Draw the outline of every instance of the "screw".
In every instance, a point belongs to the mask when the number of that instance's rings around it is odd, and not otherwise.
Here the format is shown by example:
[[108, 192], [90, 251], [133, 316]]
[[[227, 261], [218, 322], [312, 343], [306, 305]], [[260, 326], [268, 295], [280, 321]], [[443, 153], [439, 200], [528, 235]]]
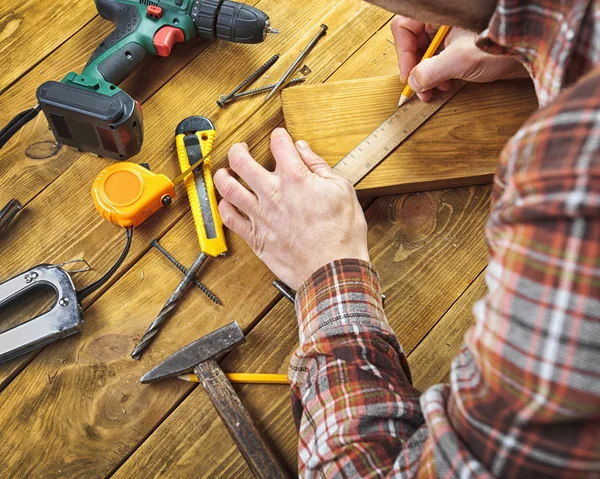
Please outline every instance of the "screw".
[[59, 301], [59, 305], [63, 307], [66, 307], [69, 303], [69, 302], [68, 298], [61, 298]]
[[280, 55], [277, 54], [273, 56], [257, 69], [253, 72], [247, 77], [235, 88], [229, 94], [225, 95], [221, 95], [219, 99], [217, 100], [217, 104], [220, 108], [224, 108], [225, 104], [229, 102], [233, 98], [235, 94], [249, 85], [265, 72], [278, 60]]
[[277, 83], [276, 85], [265, 99], [265, 103], [287, 84], [288, 80], [308, 55], [315, 46], [321, 37], [325, 35], [328, 29], [328, 25], [322, 24], [318, 32], [299, 55]]
[[29, 273], [24, 276], [24, 279], [26, 283], [30, 283], [36, 279], [38, 278], [38, 273], [34, 272], [33, 273]]
[[[265, 86], [261, 87], [235, 94], [232, 99], [228, 101], [228, 103], [232, 102], [237, 100], [237, 99], [262, 93], [266, 91], [272, 90], [275, 86], [275, 84]], [[285, 87], [301, 83], [305, 81], [305, 77], [299, 77], [291, 80]]]
[[[179, 262], [167, 251], [160, 245], [156, 239], [153, 239], [149, 244], [160, 252], [174, 265], [184, 274], [187, 274], [187, 269]], [[195, 286], [199, 288], [209, 299], [218, 305], [222, 305], [221, 301], [201, 282], [194, 278], [194, 282]]]

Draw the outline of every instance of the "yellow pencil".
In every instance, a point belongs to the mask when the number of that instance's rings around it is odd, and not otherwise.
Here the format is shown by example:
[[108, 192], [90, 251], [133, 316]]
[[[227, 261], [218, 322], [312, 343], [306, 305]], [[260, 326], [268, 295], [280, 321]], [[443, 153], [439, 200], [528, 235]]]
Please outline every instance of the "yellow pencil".
[[[251, 373], [225, 373], [230, 382], [235, 383], [264, 384], [289, 384], [286, 374]], [[177, 378], [190, 382], [198, 382], [196, 375], [192, 373], [181, 375]]]
[[[426, 59], [431, 58], [437, 51], [440, 46], [444, 40], [451, 27], [442, 25], [438, 30], [431, 43], [421, 60], [421, 62]], [[401, 96], [398, 106], [400, 106], [412, 95], [413, 91], [407, 83], [404, 89]]]

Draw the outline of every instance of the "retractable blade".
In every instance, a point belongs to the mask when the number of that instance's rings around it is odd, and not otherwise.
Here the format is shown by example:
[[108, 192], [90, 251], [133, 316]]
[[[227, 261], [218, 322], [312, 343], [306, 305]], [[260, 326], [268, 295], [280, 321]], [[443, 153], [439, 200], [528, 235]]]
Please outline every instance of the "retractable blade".
[[[215, 257], [227, 252], [227, 247], [222, 222], [219, 214], [216, 194], [211, 171], [210, 154], [216, 134], [214, 126], [208, 118], [200, 116], [188, 117], [180, 123], [176, 130], [176, 141], [177, 153], [181, 171], [186, 175], [184, 180], [200, 245], [201, 251]], [[186, 173], [193, 166], [192, 174]]]

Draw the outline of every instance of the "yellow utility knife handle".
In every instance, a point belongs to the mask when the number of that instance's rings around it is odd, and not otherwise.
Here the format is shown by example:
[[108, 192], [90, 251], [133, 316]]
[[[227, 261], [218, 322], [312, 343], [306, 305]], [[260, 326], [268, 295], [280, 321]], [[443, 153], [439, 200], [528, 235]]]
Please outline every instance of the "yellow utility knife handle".
[[[204, 158], [202, 165], [203, 177], [203, 182], [195, 177], [196, 173], [188, 175], [184, 182], [192, 212], [194, 222], [199, 240], [201, 251], [214, 257], [227, 252], [227, 246], [221, 218], [218, 209], [217, 199], [211, 171], [210, 154], [216, 134], [216, 130], [206, 130], [193, 132], [198, 139]], [[191, 163], [185, 141], [186, 133], [176, 134], [176, 148], [181, 171], [183, 172], [190, 167]], [[206, 192], [206, 198], [200, 198], [199, 189]], [[211, 226], [207, 231], [206, 223]], [[207, 209], [206, 201], [211, 206]], [[202, 209], [202, 203], [206, 205]]]

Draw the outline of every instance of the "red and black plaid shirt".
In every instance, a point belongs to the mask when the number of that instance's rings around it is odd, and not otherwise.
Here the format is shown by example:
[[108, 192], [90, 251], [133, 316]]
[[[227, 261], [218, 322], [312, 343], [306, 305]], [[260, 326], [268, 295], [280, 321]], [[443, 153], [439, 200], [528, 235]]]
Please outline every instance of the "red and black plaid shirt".
[[401, 346], [387, 322], [382, 306], [378, 278], [371, 265], [352, 258], [334, 262], [317, 271], [299, 290], [296, 301], [301, 343], [290, 364], [293, 410], [299, 429], [299, 474], [304, 477], [555, 477], [600, 477], [600, 0], [500, 0], [488, 29], [481, 34], [478, 45], [489, 52], [516, 55], [532, 73], [541, 107], [504, 148], [494, 184], [492, 210], [487, 229], [490, 257], [486, 277], [489, 293], [473, 307], [476, 322], [451, 366], [450, 383], [434, 386], [421, 393], [410, 385], [410, 373]]

